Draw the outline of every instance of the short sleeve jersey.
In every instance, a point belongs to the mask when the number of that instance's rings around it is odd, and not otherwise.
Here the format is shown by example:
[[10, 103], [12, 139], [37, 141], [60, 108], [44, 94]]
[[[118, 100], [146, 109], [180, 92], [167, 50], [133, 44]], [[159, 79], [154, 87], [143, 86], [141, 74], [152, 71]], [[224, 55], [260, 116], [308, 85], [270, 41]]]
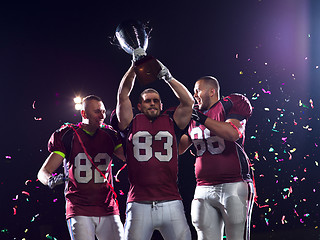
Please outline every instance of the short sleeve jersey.
[[[77, 216], [105, 216], [119, 214], [118, 208], [116, 204], [109, 186], [104, 182], [104, 178], [98, 170], [94, 167], [84, 151], [84, 147], [94, 163], [105, 175], [110, 183], [112, 184], [111, 164], [109, 164], [115, 148], [121, 141], [116, 132], [111, 127], [107, 126], [99, 129], [91, 136], [81, 129], [81, 124], [80, 127], [71, 128], [67, 126], [60, 129], [53, 133], [49, 141], [48, 146], [49, 152], [60, 151], [66, 155], [64, 170], [69, 179], [66, 183], [65, 189], [66, 207], [66, 218]], [[83, 143], [81, 144], [75, 132], [76, 131]]]
[[172, 118], [167, 114], [162, 114], [152, 122], [144, 114], [140, 113], [135, 115], [125, 135], [126, 144], [126, 155], [130, 185], [127, 202], [138, 201], [149, 201], [172, 200], [181, 200], [177, 185], [178, 159], [177, 145], [183, 132], [177, 127]]
[[[244, 135], [235, 142], [225, 140], [215, 135], [208, 129], [204, 126], [192, 120], [189, 127], [188, 132], [195, 147], [197, 152], [195, 171], [198, 186], [203, 185], [214, 185], [242, 181], [251, 181], [251, 170], [249, 166], [249, 160], [244, 150]], [[252, 108], [250, 102], [245, 96], [238, 94], [232, 94], [220, 100], [209, 109], [203, 113], [207, 116], [215, 120], [224, 122], [228, 119], [238, 119], [240, 122], [248, 120], [252, 113]]]

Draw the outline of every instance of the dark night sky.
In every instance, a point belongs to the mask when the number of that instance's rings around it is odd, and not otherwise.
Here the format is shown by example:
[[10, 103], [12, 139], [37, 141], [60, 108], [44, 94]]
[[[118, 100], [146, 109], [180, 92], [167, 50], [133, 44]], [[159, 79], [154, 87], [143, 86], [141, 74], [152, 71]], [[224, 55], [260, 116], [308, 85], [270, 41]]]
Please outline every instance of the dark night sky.
[[[122, 76], [130, 65], [131, 56], [109, 43], [108, 37], [113, 35], [118, 24], [126, 19], [138, 19], [144, 22], [149, 21], [153, 29], [147, 52], [162, 61], [169, 69], [175, 78], [179, 79], [192, 93], [194, 81], [203, 75], [213, 75], [220, 81], [222, 96], [235, 92], [245, 94], [252, 102], [254, 113], [247, 126], [246, 150], [254, 166], [260, 207], [255, 206], [252, 218], [252, 234], [258, 239], [302, 239], [299, 234], [303, 231], [309, 239], [318, 239], [319, 233], [319, 160], [319, 149], [320, 75], [320, 29], [320, 3], [316, 1], [282, 0], [228, 0], [224, 1], [182, 1], [162, 2], [150, 1], [78, 4], [48, 2], [40, 4], [0, 4], [0, 65], [2, 125], [3, 136], [0, 149], [1, 231], [1, 239], [17, 237], [29, 239], [45, 239], [45, 234], [49, 233], [59, 239], [65, 239], [65, 229], [56, 232], [57, 227], [64, 228], [62, 188], [52, 192], [36, 181], [36, 173], [48, 154], [46, 146], [51, 133], [65, 122], [78, 122], [81, 116], [74, 110], [73, 98], [77, 95], [95, 94], [101, 96], [108, 110], [115, 108], [117, 88]], [[184, 198], [187, 213], [193, 192], [193, 157], [185, 154], [180, 164], [181, 192]], [[165, 107], [177, 104], [175, 97], [164, 83], [158, 82], [155, 87], [160, 91]], [[125, 188], [125, 171], [117, 188]], [[142, 90], [138, 84], [133, 92], [133, 98]], [[125, 196], [119, 196], [120, 202], [124, 204]], [[16, 205], [17, 214], [13, 216], [13, 209]], [[31, 193], [28, 198], [22, 191]], [[33, 181], [25, 186], [28, 179]], [[19, 200], [13, 200], [18, 194]], [[56, 197], [58, 202], [52, 203]]]

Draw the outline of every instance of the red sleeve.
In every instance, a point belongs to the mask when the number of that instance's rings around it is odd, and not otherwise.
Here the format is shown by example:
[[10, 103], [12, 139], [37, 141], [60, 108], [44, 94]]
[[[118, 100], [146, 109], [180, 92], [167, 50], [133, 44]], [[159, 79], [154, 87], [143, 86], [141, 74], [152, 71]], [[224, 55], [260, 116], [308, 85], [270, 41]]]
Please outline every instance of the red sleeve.
[[227, 97], [232, 103], [232, 106], [230, 110], [227, 114], [227, 119], [231, 119], [232, 118], [240, 120], [247, 119], [247, 120], [251, 117], [252, 113], [252, 107], [248, 98], [243, 95], [239, 94], [232, 94]]
[[64, 145], [62, 141], [62, 138], [65, 132], [67, 127], [63, 128], [59, 128], [61, 129], [55, 131], [51, 136], [48, 143], [48, 151], [51, 152], [58, 151], [62, 152], [66, 154], [65, 146]]

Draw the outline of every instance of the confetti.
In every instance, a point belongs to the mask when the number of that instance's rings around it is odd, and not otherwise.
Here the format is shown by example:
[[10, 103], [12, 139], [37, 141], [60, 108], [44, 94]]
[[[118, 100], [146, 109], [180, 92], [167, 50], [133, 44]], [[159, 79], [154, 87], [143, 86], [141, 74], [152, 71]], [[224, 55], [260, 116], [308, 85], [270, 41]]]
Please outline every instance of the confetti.
[[50, 240], [56, 240], [58, 239], [54, 237], [49, 234], [46, 234], [46, 238]]
[[309, 100], [311, 108], [313, 109], [314, 108], [312, 99]]
[[24, 194], [28, 196], [30, 196], [30, 193], [26, 192], [27, 191], [22, 191], [22, 194]]
[[118, 180], [118, 176], [123, 169], [128, 165], [126, 164], [124, 164], [118, 171], [114, 178], [115, 178], [115, 179], [116, 182], [120, 182], [120, 180]]
[[34, 222], [35, 221], [38, 216], [39, 218], [39, 214], [36, 214], [33, 218], [32, 216], [31, 222]]
[[[320, 140], [317, 126], [319, 126], [319, 102], [317, 96], [312, 96], [303, 91], [306, 83], [298, 69], [278, 64], [278, 69], [271, 69], [276, 65], [271, 58], [258, 60], [256, 56], [245, 55], [236, 52], [231, 58], [235, 58], [237, 64], [246, 64], [240, 65], [237, 71], [239, 78], [244, 78], [250, 84], [245, 93], [249, 98], [254, 109], [253, 114], [246, 125], [246, 131], [249, 138], [246, 142], [246, 150], [251, 162], [256, 164], [250, 168], [255, 172], [259, 197], [258, 207], [253, 209], [252, 222], [253, 228], [276, 234], [277, 229], [284, 229], [290, 225], [294, 229], [298, 226], [302, 228], [319, 230], [318, 198], [320, 180], [318, 176], [319, 158], [319, 146]], [[41, 183], [36, 179], [22, 180], [24, 191], [18, 190], [18, 195], [11, 194], [9, 200], [14, 204], [8, 205], [8, 212], [12, 215], [12, 206], [16, 205], [13, 209], [13, 219], [25, 214], [25, 204], [30, 205], [27, 201], [32, 202], [33, 211], [38, 211], [37, 204], [43, 204], [43, 196], [39, 197]], [[307, 67], [315, 74], [319, 74], [319, 63], [314, 61], [305, 51], [299, 56], [301, 64], [311, 64]], [[33, 212], [28, 219], [29, 224], [38, 224], [44, 218], [41, 213]], [[52, 195], [46, 203], [53, 206], [63, 204], [64, 200], [62, 196]], [[53, 100], [57, 104], [62, 104], [63, 94], [57, 93]], [[120, 182], [118, 178], [121, 173], [120, 169], [114, 177], [116, 186]], [[21, 231], [30, 234], [32, 227], [24, 226]], [[256, 51], [263, 50], [264, 45], [259, 43], [254, 46]], [[122, 197], [126, 195], [122, 187], [116, 189]], [[56, 239], [53, 233], [47, 233], [46, 239]], [[32, 104], [33, 109], [38, 108], [38, 103], [35, 99]], [[8, 154], [4, 157], [8, 162], [14, 158]], [[41, 146], [35, 149], [40, 156], [44, 152], [36, 150], [45, 147]], [[42, 117], [34, 117], [34, 121], [41, 121]], [[8, 232], [6, 227], [0, 232]], [[18, 163], [17, 155], [12, 154]], [[310, 32], [307, 36], [311, 38]], [[306, 66], [301, 66], [302, 70]]]
[[25, 183], [25, 185], [27, 185], [33, 181], [31, 180], [26, 180]]
[[15, 206], [13, 209], [13, 215], [16, 215], [17, 214], [17, 210]]
[[271, 92], [270, 91], [266, 91], [263, 87], [262, 89], [263, 93], [271, 94]]

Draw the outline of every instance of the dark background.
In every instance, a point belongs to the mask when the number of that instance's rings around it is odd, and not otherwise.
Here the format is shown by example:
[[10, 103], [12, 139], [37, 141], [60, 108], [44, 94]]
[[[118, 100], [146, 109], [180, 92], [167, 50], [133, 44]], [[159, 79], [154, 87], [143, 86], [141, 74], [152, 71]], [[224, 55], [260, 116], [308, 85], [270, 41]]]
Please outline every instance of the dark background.
[[[109, 112], [115, 107], [117, 87], [123, 75], [130, 65], [131, 56], [109, 43], [108, 37], [113, 35], [118, 24], [127, 19], [138, 19], [144, 22], [149, 21], [153, 29], [147, 52], [161, 60], [170, 70], [174, 77], [181, 81], [192, 93], [195, 80], [204, 75], [212, 75], [218, 78], [224, 96], [234, 92], [245, 94], [250, 100], [254, 108], [253, 115], [247, 125], [245, 148], [253, 165], [259, 202], [254, 206], [252, 218], [252, 239], [320, 239], [319, 226], [319, 143], [320, 82], [319, 78], [320, 50], [320, 1], [280, 0], [227, 0], [223, 1], [135, 1], [121, 1], [106, 3], [60, 3], [49, 1], [42, 3], [0, 4], [0, 60], [1, 106], [0, 189], [1, 195], [0, 217], [0, 239], [49, 239], [54, 237], [60, 240], [69, 239], [64, 217], [63, 187], [59, 186], [53, 191], [37, 182], [36, 174], [48, 155], [47, 142], [52, 132], [66, 122], [80, 122], [79, 112], [74, 110], [73, 97], [94, 94], [102, 97]], [[195, 184], [193, 171], [194, 157], [187, 152], [180, 159], [179, 185], [188, 219]], [[120, 175], [120, 182], [115, 184], [123, 220], [127, 188], [126, 169]], [[160, 92], [165, 108], [177, 104], [175, 97], [165, 83], [159, 81], [155, 86]], [[137, 83], [132, 94], [133, 102], [142, 88]], [[115, 162], [114, 172], [121, 167], [123, 163]], [[156, 232], [153, 239], [161, 239]], [[194, 238], [196, 234], [190, 224]]]

